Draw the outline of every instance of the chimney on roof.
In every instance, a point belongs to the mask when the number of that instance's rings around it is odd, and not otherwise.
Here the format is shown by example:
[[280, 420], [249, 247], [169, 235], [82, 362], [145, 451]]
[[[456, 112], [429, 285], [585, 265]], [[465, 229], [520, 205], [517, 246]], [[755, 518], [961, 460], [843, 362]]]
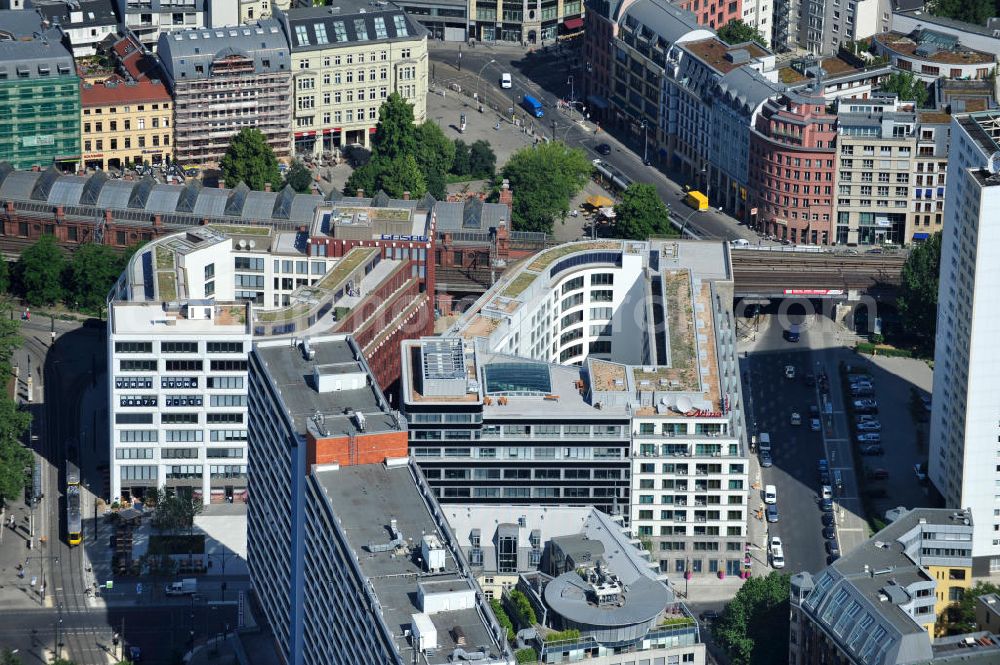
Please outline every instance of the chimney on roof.
[[407, 201], [410, 200], [411, 195], [410, 191], [404, 191], [402, 195], [402, 199]]
[[159, 214], [154, 215], [154, 216], [152, 224], [154, 228], [160, 228], [162, 225], [162, 216]]
[[507, 206], [510, 212], [512, 209], [512, 192], [510, 189], [509, 180], [504, 179], [501, 186], [501, 190], [499, 194], [499, 203]]
[[218, 181], [218, 185], [217, 185], [219, 189], [224, 189], [225, 187], [225, 181], [223, 178], [219, 178]]
[[360, 188], [359, 187], [356, 191], [356, 197], [361, 198], [365, 197], [364, 196], [364, 189]]
[[264, 184], [264, 191], [267, 192], [271, 192], [272, 190], [272, 185], [269, 181]]

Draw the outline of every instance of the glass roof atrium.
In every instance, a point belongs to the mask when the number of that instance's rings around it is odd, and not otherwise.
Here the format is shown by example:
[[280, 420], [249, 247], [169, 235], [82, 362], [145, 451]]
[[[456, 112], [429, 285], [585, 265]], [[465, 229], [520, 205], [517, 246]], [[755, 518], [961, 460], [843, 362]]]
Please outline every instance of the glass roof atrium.
[[486, 394], [494, 395], [545, 395], [551, 393], [551, 381], [548, 364], [533, 362], [503, 362], [486, 364], [483, 371]]

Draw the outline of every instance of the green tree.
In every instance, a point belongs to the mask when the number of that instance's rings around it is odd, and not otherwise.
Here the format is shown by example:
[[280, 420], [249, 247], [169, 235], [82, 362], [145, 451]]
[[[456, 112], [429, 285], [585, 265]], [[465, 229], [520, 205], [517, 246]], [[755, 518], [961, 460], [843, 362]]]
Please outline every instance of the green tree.
[[355, 196], [358, 190], [363, 190], [367, 196], [373, 196], [376, 192], [377, 165], [374, 159], [361, 166], [355, 168], [347, 180], [342, 193], [346, 196]]
[[929, 95], [927, 87], [916, 77], [910, 72], [903, 71], [893, 73], [881, 84], [881, 91], [896, 93], [900, 100], [914, 102], [916, 106], [921, 107], [927, 102]]
[[307, 166], [296, 158], [292, 163], [288, 170], [285, 180], [285, 185], [290, 186], [297, 192], [302, 193], [306, 193], [310, 192], [313, 181], [313, 177]]
[[508, 593], [508, 604], [511, 610], [514, 619], [519, 627], [524, 628], [534, 626], [537, 621], [536, 615], [526, 595], [515, 588]]
[[255, 128], [244, 128], [231, 139], [229, 146], [220, 163], [220, 169], [228, 187], [234, 187], [242, 180], [251, 190], [262, 191], [269, 182], [275, 188], [281, 182], [281, 178], [277, 160], [263, 133]]
[[915, 244], [902, 269], [900, 290], [897, 305], [903, 329], [926, 351], [933, 352], [936, 329], [936, 322], [941, 251], [941, 233], [938, 232], [923, 242]]
[[83, 245], [76, 251], [66, 269], [65, 289], [67, 302], [76, 303], [85, 308], [94, 309], [104, 303], [108, 292], [120, 275], [125, 265], [125, 256], [115, 251], [110, 246], [91, 243]]
[[729, 656], [732, 665], [769, 665], [787, 660], [789, 613], [790, 576], [773, 572], [765, 578], [752, 577], [745, 582], [712, 628], [716, 640]]
[[4, 293], [9, 291], [11, 287], [10, 272], [10, 267], [6, 259], [0, 259], [0, 293]]
[[743, 21], [739, 19], [733, 19], [718, 29], [717, 34], [718, 38], [730, 45], [753, 42], [766, 47], [766, 39], [756, 28], [747, 24]]
[[17, 263], [16, 274], [20, 287], [21, 294], [30, 305], [50, 305], [60, 300], [63, 295], [62, 277], [66, 262], [64, 255], [57, 245], [54, 236], [46, 234], [40, 237], [33, 245], [23, 252]]
[[9, 649], [4, 649], [2, 653], [0, 653], [0, 665], [23, 665], [23, 661], [12, 651]]
[[416, 144], [420, 147], [413, 153], [417, 164], [423, 174], [426, 184], [426, 188], [435, 198], [444, 199], [446, 195], [446, 175], [454, 162], [456, 147], [453, 141], [447, 138], [442, 130], [436, 123], [428, 121], [415, 128]]
[[515, 633], [513, 625], [510, 618], [497, 599], [490, 599], [490, 605], [492, 610], [502, 628], [504, 628], [507, 636], [507, 640], [510, 641], [514, 639]]
[[484, 140], [477, 140], [469, 147], [469, 173], [475, 178], [491, 178], [494, 174], [496, 166], [496, 156], [489, 143]]
[[582, 150], [569, 147], [561, 142], [550, 142], [531, 147], [525, 147], [514, 153], [502, 170], [502, 177], [508, 179], [514, 193], [513, 206], [513, 221], [515, 230], [551, 233], [555, 219], [568, 213], [570, 200], [585, 184], [592, 170], [592, 164]]
[[989, 18], [997, 15], [997, 9], [992, 0], [934, 0], [928, 3], [928, 9], [932, 14], [982, 26], [986, 23]]
[[645, 240], [654, 235], [677, 235], [669, 221], [669, 212], [653, 185], [644, 183], [633, 183], [624, 192], [620, 203], [615, 206], [615, 217], [613, 231], [617, 237], [628, 239]]
[[470, 172], [470, 148], [462, 139], [455, 139], [454, 143], [455, 149], [453, 161], [449, 172], [459, 176], [467, 176]]
[[193, 528], [194, 518], [203, 511], [203, 505], [200, 500], [190, 497], [174, 495], [166, 496], [166, 493], [160, 490], [160, 498], [153, 513], [152, 523], [155, 528], [164, 531], [178, 531], [184, 529]]
[[1000, 593], [1000, 586], [986, 582], [978, 582], [969, 589], [965, 591], [960, 600], [949, 605], [946, 609], [938, 618], [936, 628], [939, 634], [954, 635], [969, 633], [977, 630], [975, 611], [978, 596], [993, 593]]
[[379, 156], [392, 160], [399, 156], [412, 155], [417, 151], [417, 142], [414, 127], [414, 119], [413, 106], [397, 93], [393, 92], [380, 107], [379, 114], [379, 120], [372, 143], [372, 157]]
[[389, 160], [378, 158], [374, 159], [377, 170], [376, 188], [385, 191], [390, 197], [399, 198], [403, 196], [404, 192], [409, 192], [412, 198], [421, 198], [427, 191], [427, 186], [424, 174], [418, 165], [413, 155], [408, 155]]

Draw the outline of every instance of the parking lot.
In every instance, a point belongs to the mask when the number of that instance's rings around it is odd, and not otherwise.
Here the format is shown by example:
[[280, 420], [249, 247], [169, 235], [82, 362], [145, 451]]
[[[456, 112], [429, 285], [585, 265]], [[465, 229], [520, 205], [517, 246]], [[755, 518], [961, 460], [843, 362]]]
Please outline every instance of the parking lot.
[[[911, 359], [868, 359], [844, 347], [850, 335], [826, 317], [814, 316], [804, 319], [799, 343], [787, 342], [777, 318], [764, 316], [755, 333], [740, 346], [748, 352], [742, 362], [744, 389], [751, 397], [751, 431], [770, 434], [772, 466], [765, 468], [752, 464], [752, 470], [759, 475], [761, 491], [768, 483], [776, 486], [779, 521], [767, 524], [769, 536], [781, 536], [786, 572], [815, 571], [827, 564], [821, 505], [819, 460], [826, 459], [830, 483], [839, 475], [841, 487], [832, 487], [832, 506], [836, 523], [836, 540], [842, 552], [853, 549], [870, 535], [862, 504], [867, 504], [879, 517], [888, 509], [900, 505], [910, 507], [931, 505], [926, 486], [918, 483], [913, 468], [915, 462], [926, 462], [926, 450], [917, 441], [926, 442], [926, 425], [915, 420], [920, 410], [911, 404], [913, 391], [927, 397], [932, 375], [925, 364]], [[868, 374], [870, 387], [863, 385], [857, 398], [877, 400], [877, 412], [869, 416], [880, 424], [860, 433], [877, 433], [884, 455], [861, 456], [861, 478], [857, 473], [852, 450], [857, 433], [853, 414], [844, 396], [853, 401], [847, 377], [841, 368], [850, 365], [852, 374]], [[821, 411], [820, 432], [810, 429], [810, 406]], [[828, 384], [826, 392], [817, 378], [825, 372]], [[881, 480], [872, 477], [880, 468], [887, 477]], [[787, 378], [786, 366], [794, 367], [794, 378]], [[792, 413], [799, 413], [801, 424], [793, 424]], [[756, 510], [764, 498], [750, 506]]]

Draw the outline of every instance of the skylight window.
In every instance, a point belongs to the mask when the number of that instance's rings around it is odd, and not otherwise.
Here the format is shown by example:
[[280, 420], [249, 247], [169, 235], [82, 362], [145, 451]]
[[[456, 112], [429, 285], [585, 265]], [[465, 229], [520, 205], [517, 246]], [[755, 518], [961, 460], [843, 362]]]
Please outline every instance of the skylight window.
[[394, 23], [396, 30], [398, 36], [408, 36], [408, 32], [405, 21], [405, 17], [401, 14], [394, 15]]
[[374, 18], [374, 23], [376, 34], [376, 39], [383, 39], [387, 38], [387, 33], [386, 28], [383, 17], [379, 16]]
[[364, 19], [354, 19], [354, 29], [357, 36], [360, 40], [369, 40], [367, 25]]
[[302, 25], [296, 25], [295, 28], [296, 37], [299, 43], [300, 44], [309, 45], [310, 42], [306, 26]]
[[329, 42], [325, 26], [325, 24], [321, 23], [317, 23], [313, 25], [316, 38], [317, 44], [325, 44], [329, 43]]

